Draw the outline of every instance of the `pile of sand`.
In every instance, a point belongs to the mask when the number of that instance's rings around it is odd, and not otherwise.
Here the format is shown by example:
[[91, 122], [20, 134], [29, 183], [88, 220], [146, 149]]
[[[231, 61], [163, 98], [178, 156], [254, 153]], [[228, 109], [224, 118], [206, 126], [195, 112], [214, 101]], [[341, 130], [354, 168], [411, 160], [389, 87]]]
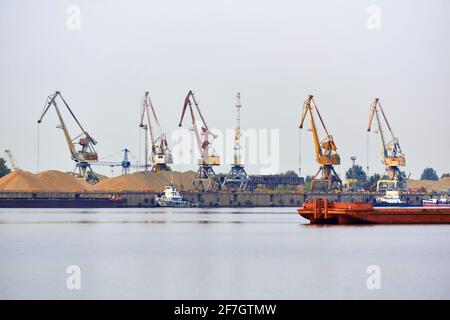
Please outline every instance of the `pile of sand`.
[[190, 185], [195, 172], [191, 171], [184, 172], [168, 171], [161, 171], [160, 173], [148, 172], [139, 172], [131, 174], [127, 174], [112, 178], [101, 177], [102, 179], [97, 185], [91, 185], [85, 181], [77, 178], [70, 173], [51, 170], [35, 174], [25, 171], [14, 171], [5, 176], [0, 179], [0, 190], [11, 191], [61, 191], [70, 192], [93, 191], [97, 190], [106, 191], [153, 191], [158, 192], [162, 191], [167, 184], [172, 183], [176, 185], [181, 190], [186, 190]]
[[[110, 178], [97, 172], [95, 172], [95, 174], [99, 180], [100, 181]], [[76, 178], [79, 178], [79, 174], [75, 172], [65, 172], [68, 174]]]
[[145, 171], [147, 172], [140, 172], [122, 175], [117, 177], [106, 179], [93, 186], [95, 190], [110, 191], [152, 191], [159, 192], [163, 191], [166, 185], [172, 182], [181, 190], [187, 189], [189, 187], [195, 172], [191, 171], [184, 172], [168, 171], [162, 171], [158, 173], [151, 172]]
[[178, 172], [174, 171], [172, 172], [166, 171], [162, 171], [158, 174], [168, 183], [172, 183], [176, 185], [180, 190], [187, 190], [190, 186], [195, 173], [194, 171]]
[[450, 177], [445, 177], [437, 181], [429, 180], [415, 180], [409, 179], [408, 182], [408, 188], [411, 189], [420, 190], [418, 189], [423, 189], [428, 192], [432, 192], [437, 191], [435, 192], [444, 191], [450, 189]]
[[5, 176], [0, 179], [0, 190], [9, 191], [64, 191], [68, 192], [85, 191], [91, 190], [93, 186], [82, 180], [78, 179], [67, 173], [51, 170], [35, 174], [25, 171], [14, 171]]
[[54, 170], [49, 170], [36, 174], [37, 177], [51, 185], [53, 185], [57, 188], [53, 190], [69, 191], [92, 190], [92, 185], [82, 179], [79, 179], [70, 174]]

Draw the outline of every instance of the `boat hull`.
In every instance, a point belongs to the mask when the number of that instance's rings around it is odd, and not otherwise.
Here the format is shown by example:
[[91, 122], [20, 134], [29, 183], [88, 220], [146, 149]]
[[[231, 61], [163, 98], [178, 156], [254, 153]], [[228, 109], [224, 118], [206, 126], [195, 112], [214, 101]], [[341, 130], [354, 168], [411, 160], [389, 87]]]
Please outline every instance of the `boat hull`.
[[374, 208], [371, 204], [363, 203], [340, 203], [332, 202], [327, 199], [316, 199], [310, 202], [305, 202], [304, 206], [298, 209], [299, 214], [310, 221], [310, 224], [450, 224], [450, 208], [410, 207], [392, 207]]
[[182, 203], [184, 204], [176, 203], [172, 203], [158, 202], [158, 205], [161, 207], [165, 207], [182, 208], [186, 208], [197, 207], [196, 205], [189, 203]]
[[410, 207], [411, 205], [407, 203], [395, 203], [381, 202], [377, 202], [372, 205], [375, 207]]
[[434, 203], [430, 202], [430, 203], [424, 201], [423, 204], [424, 207], [446, 207], [450, 208], [450, 203]]

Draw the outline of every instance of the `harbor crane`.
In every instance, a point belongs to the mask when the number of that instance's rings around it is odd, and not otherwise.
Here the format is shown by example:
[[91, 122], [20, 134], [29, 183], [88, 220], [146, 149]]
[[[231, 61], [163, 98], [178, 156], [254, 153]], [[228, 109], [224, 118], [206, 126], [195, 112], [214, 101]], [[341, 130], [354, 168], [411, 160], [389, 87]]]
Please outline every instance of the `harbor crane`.
[[[340, 165], [340, 157], [336, 150], [337, 148], [332, 136], [328, 131], [325, 125], [322, 117], [319, 111], [313, 95], [309, 95], [304, 103], [299, 128], [302, 129], [304, 124], [305, 119], [308, 113], [310, 114], [311, 129], [313, 136], [315, 148], [316, 160], [320, 167], [319, 169], [311, 181], [311, 189], [313, 189], [317, 183], [322, 191], [342, 190], [342, 182], [341, 180], [335, 171], [333, 165]], [[319, 139], [317, 129], [314, 119], [313, 112], [317, 114], [326, 136], [321, 142]]]
[[14, 158], [12, 154], [12, 151], [6, 148], [5, 153], [10, 163], [11, 167], [14, 171], [22, 171], [22, 169], [18, 167]]
[[[219, 180], [212, 167], [215, 166], [220, 165], [220, 157], [216, 154], [211, 145], [210, 136], [213, 140], [217, 135], [212, 134], [199, 107], [199, 105], [192, 91], [189, 91], [185, 98], [180, 120], [179, 127], [181, 127], [187, 108], [189, 107], [192, 123], [192, 130], [193, 130], [197, 146], [200, 153], [200, 158], [198, 161], [199, 168], [191, 183], [189, 189], [196, 191], [203, 191], [216, 190], [220, 189], [220, 185]], [[198, 129], [195, 116], [195, 111], [196, 109], [201, 121], [201, 131]]]
[[[148, 91], [146, 91], [145, 94], [141, 100], [141, 120], [139, 126], [144, 129], [146, 133], [145, 137], [146, 149], [146, 164], [149, 159], [153, 170], [151, 171], [157, 172], [164, 170], [170, 170], [169, 164], [173, 163], [171, 150], [169, 148], [165, 133], [163, 132], [157, 117], [152, 103]], [[158, 131], [158, 135], [155, 139], [152, 123], [152, 116]], [[148, 156], [148, 149], [152, 150]]]
[[[380, 137], [383, 157], [382, 162], [386, 169], [386, 174], [389, 180], [380, 180], [377, 184], [377, 191], [380, 191], [380, 185], [382, 189], [386, 188], [397, 189], [399, 186], [399, 182], [403, 183], [400, 173], [399, 167], [406, 165], [405, 156], [400, 148], [399, 140], [395, 135], [378, 98], [374, 98], [370, 106], [369, 113], [369, 119], [367, 131], [370, 132], [374, 117], [377, 119], [378, 131]], [[392, 139], [387, 142], [383, 129], [382, 121], [383, 120], [389, 131]]]
[[120, 161], [99, 161], [95, 163], [91, 163], [91, 165], [100, 166], [108, 166], [112, 168], [114, 167], [118, 167], [118, 166], [122, 167], [122, 174], [129, 174], [131, 168], [136, 166], [129, 161], [129, 157], [128, 155], [131, 151], [126, 148], [118, 152], [113, 154], [107, 157], [108, 158], [116, 155], [120, 153], [123, 153], [123, 160], [119, 162]]
[[[62, 129], [67, 145], [69, 149], [71, 158], [75, 163], [76, 166], [74, 171], [78, 170], [78, 177], [83, 179], [92, 184], [96, 184], [99, 180], [97, 176], [91, 168], [91, 164], [98, 162], [98, 155], [94, 147], [97, 143], [97, 142], [83, 127], [59, 91], [57, 91], [48, 97], [41, 116], [38, 121], [38, 124], [40, 124], [50, 107], [54, 106], [56, 112], [60, 123], [57, 128]], [[66, 126], [59, 108], [56, 102], [58, 97], [60, 98], [81, 131], [81, 133], [74, 138], [71, 137]], [[78, 151], [74, 145], [78, 144], [80, 148]]]
[[236, 112], [236, 124], [234, 140], [234, 161], [232, 166], [229, 172], [225, 178], [222, 184], [222, 189], [228, 189], [232, 191], [251, 191], [253, 187], [252, 181], [246, 172], [244, 166], [241, 162], [241, 146], [240, 142], [241, 138], [240, 115], [241, 104], [240, 99], [240, 93], [237, 93]]
[[[124, 149], [118, 152], [112, 154], [102, 159], [95, 163], [91, 163], [92, 166], [102, 166], [114, 168], [115, 167], [121, 167], [122, 169], [122, 174], [129, 174], [131, 169], [144, 169], [144, 170], [148, 168], [148, 165], [142, 165], [138, 163], [131, 163], [129, 155], [131, 154], [133, 158], [136, 158], [130, 150], [126, 148], [124, 148]], [[122, 160], [120, 161], [105, 161], [105, 160], [116, 156], [121, 153], [123, 153]]]

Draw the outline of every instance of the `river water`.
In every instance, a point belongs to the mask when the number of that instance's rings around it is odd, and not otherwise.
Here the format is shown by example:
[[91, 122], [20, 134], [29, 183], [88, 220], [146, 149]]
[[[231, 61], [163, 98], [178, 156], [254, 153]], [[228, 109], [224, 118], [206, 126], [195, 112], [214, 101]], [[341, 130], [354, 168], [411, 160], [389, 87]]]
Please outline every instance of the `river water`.
[[[209, 209], [0, 209], [0, 299], [7, 299], [295, 299], [401, 299], [406, 298], [429, 299], [450, 298], [450, 225], [309, 226], [307, 221], [296, 214], [295, 208]], [[69, 290], [66, 283], [71, 274], [66, 272], [69, 265], [77, 265], [82, 273], [76, 274], [80, 289]]]

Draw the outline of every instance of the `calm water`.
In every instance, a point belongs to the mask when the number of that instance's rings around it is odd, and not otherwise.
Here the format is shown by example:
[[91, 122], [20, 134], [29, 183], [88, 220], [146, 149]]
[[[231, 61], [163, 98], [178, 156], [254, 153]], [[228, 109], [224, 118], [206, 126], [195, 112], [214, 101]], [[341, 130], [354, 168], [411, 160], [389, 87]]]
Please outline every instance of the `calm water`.
[[[182, 299], [250, 299], [361, 298], [365, 299], [432, 298], [450, 298], [450, 225], [430, 226], [308, 226], [306, 220], [298, 216], [293, 208], [261, 208], [255, 209], [97, 209], [93, 210], [71, 209], [0, 209], [0, 299], [28, 298], [87, 299], [93, 298]], [[78, 265], [81, 269], [81, 290], [67, 290], [66, 285], [68, 265]], [[367, 290], [367, 267], [371, 265], [378, 265], [381, 271], [381, 290]]]

